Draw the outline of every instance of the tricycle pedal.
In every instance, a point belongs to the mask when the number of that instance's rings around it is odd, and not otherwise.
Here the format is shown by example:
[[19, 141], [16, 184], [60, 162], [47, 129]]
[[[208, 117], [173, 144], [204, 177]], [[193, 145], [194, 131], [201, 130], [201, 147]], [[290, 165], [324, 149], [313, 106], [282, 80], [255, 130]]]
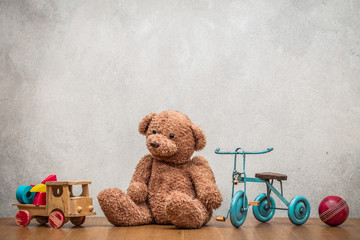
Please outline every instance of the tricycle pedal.
[[259, 203], [261, 202], [257, 201], [250, 201], [249, 204], [249, 206], [259, 206]]
[[216, 216], [215, 219], [216, 221], [220, 221], [225, 222], [225, 217], [223, 216]]

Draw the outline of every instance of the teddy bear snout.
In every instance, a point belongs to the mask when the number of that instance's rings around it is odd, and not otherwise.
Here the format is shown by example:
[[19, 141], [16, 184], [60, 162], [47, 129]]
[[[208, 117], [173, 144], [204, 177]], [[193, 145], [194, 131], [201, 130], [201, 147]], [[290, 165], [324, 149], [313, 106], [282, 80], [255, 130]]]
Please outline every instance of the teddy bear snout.
[[152, 154], [156, 156], [167, 157], [174, 155], [177, 151], [177, 147], [175, 143], [169, 139], [168, 139], [164, 136], [160, 134], [155, 134], [157, 135], [152, 135], [148, 136], [146, 142], [148, 149]]
[[155, 142], [151, 142], [150, 145], [155, 148], [161, 147], [160, 146], [160, 144]]

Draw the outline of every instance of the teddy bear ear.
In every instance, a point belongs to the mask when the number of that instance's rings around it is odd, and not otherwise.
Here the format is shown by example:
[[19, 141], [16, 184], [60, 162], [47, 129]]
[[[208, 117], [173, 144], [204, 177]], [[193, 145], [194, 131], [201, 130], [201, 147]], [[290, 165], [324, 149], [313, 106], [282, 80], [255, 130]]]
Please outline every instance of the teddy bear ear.
[[156, 114], [155, 113], [151, 113], [149, 114], [142, 119], [142, 120], [139, 124], [138, 130], [140, 134], [145, 135], [151, 121]]
[[193, 133], [195, 140], [195, 151], [197, 151], [201, 150], [205, 147], [206, 143], [206, 138], [204, 133], [200, 127], [194, 124], [192, 124], [191, 127], [191, 129]]

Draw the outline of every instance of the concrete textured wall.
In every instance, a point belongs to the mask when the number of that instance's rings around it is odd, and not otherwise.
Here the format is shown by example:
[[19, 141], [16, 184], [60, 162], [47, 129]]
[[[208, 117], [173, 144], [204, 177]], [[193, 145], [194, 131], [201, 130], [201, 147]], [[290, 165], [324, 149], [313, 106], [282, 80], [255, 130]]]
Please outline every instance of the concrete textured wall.
[[[11, 203], [16, 201], [15, 192], [19, 185], [38, 183], [49, 174], [57, 174], [59, 180], [93, 180], [90, 190], [95, 202], [95, 209], [99, 216], [103, 215], [96, 199], [97, 193], [104, 188], [115, 187], [126, 190], [136, 164], [147, 151], [144, 137], [137, 132], [138, 123], [147, 113], [173, 109], [184, 112], [205, 131], [208, 141], [206, 148], [200, 154], [206, 157], [213, 169], [220, 189], [224, 197], [224, 204], [215, 214], [225, 214], [229, 206], [231, 190], [232, 157], [214, 155], [214, 149], [232, 150], [239, 146], [254, 151], [272, 146], [276, 149], [271, 154], [248, 157], [247, 168], [248, 177], [262, 171], [274, 171], [288, 174], [288, 181], [284, 183], [285, 195], [289, 200], [296, 195], [305, 195], [312, 205], [311, 217], [317, 217], [317, 205], [327, 195], [340, 195], [350, 204], [350, 217], [359, 217], [360, 179], [360, 1], [286, 1], [213, 1], [28, 1], [0, 0], [0, 190], [0, 217], [12, 217], [17, 212]], [[248, 184], [248, 198], [252, 199], [265, 190], [265, 185]], [[286, 218], [287, 212], [277, 212], [275, 216]]]

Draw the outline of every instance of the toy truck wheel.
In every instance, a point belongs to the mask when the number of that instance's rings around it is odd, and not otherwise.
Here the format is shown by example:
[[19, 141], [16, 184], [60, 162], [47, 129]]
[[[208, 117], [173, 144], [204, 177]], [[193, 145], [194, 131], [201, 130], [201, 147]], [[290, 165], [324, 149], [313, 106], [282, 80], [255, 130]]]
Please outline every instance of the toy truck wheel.
[[18, 211], [15, 217], [15, 221], [18, 226], [26, 226], [30, 223], [31, 219], [31, 215], [29, 211], [25, 210], [21, 210], [19, 211]]
[[308, 219], [310, 214], [310, 205], [307, 199], [303, 196], [295, 196], [291, 201], [288, 210], [288, 215], [291, 222], [296, 225], [301, 225], [305, 223]]
[[51, 212], [49, 216], [49, 224], [54, 228], [61, 228], [65, 223], [65, 219], [64, 215], [61, 211], [55, 210]]
[[263, 193], [259, 195], [258, 195], [255, 200], [259, 202], [259, 205], [257, 206], [253, 206], [253, 213], [255, 218], [259, 221], [264, 223], [268, 221], [274, 216], [275, 210], [275, 202], [272, 196], [270, 194], [270, 205], [268, 206], [267, 194]]
[[246, 195], [245, 196], [245, 202], [244, 199], [244, 194], [246, 194], [242, 191], [238, 191], [234, 196], [231, 201], [230, 214], [230, 219], [233, 226], [237, 228], [241, 226], [244, 222], [246, 218], [248, 205], [248, 201]]
[[48, 217], [44, 217], [43, 216], [39, 217], [35, 217], [36, 221], [40, 224], [44, 224], [48, 223]]
[[71, 217], [70, 219], [71, 223], [75, 225], [75, 226], [79, 226], [81, 225], [85, 222], [86, 218], [87, 217], [83, 216], [81, 217]]

